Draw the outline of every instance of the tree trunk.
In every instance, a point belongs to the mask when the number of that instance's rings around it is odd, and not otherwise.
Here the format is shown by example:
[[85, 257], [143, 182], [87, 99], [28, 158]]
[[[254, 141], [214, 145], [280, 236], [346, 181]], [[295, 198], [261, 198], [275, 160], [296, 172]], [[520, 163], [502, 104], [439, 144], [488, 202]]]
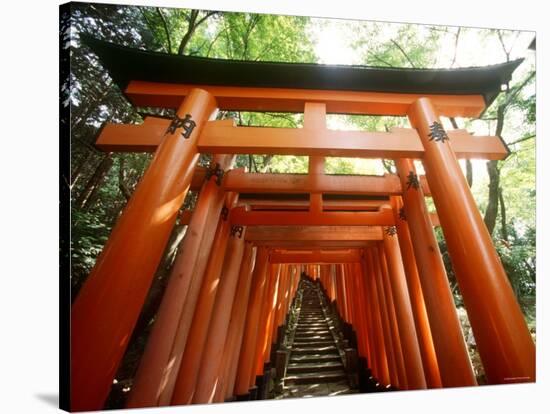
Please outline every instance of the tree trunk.
[[178, 53], [179, 55], [183, 55], [186, 47], [190, 40], [197, 26], [196, 21], [196, 20], [198, 16], [198, 10], [192, 10], [190, 15], [188, 28], [182, 39], [178, 48]]
[[467, 182], [470, 188], [472, 187], [473, 183], [473, 171], [472, 164], [470, 159], [466, 159], [466, 176]]
[[92, 152], [88, 150], [79, 165], [71, 175], [71, 179], [70, 188], [72, 189], [82, 174], [84, 167], [87, 163], [90, 158]]
[[[498, 212], [500, 179], [500, 170], [498, 166], [498, 160], [492, 160], [487, 162], [487, 167], [489, 178], [489, 191], [487, 208], [485, 212], [484, 220], [488, 230], [492, 236], [494, 229]], [[504, 125], [505, 104], [498, 106], [497, 113], [497, 123], [495, 133], [496, 136], [501, 136]]]
[[497, 219], [499, 200], [500, 172], [498, 168], [498, 161], [492, 160], [487, 162], [487, 169], [489, 177], [489, 189], [488, 202], [484, 218], [485, 223], [490, 234], [492, 235], [496, 224], [496, 217]]
[[263, 165], [261, 169], [260, 170], [261, 173], [266, 173], [268, 169], [270, 163], [273, 158], [273, 155], [267, 155], [263, 157]]
[[112, 153], [108, 153], [103, 159], [97, 167], [94, 173], [87, 183], [85, 187], [82, 191], [77, 201], [78, 208], [83, 209], [88, 209], [93, 203], [96, 198], [97, 192], [104, 178], [112, 166], [113, 164]]
[[121, 193], [124, 197], [127, 203], [131, 197], [131, 193], [127, 187], [125, 183], [124, 159], [124, 155], [122, 153], [119, 158], [119, 170], [118, 181], [119, 189]]
[[501, 226], [501, 236], [504, 241], [507, 241], [508, 239], [507, 225], [506, 218], [506, 212], [505, 203], [503, 195], [502, 187], [500, 187], [499, 190], [499, 202], [500, 206]]

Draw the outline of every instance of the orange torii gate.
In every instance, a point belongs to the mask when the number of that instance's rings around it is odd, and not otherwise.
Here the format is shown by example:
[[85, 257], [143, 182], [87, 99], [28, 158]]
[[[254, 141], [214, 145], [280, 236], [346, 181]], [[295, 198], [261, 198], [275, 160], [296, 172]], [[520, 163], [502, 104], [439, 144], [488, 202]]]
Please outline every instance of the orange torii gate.
[[[441, 225], [487, 376], [490, 384], [535, 381], [535, 347], [504, 270], [456, 158], [503, 159], [509, 152], [500, 137], [475, 137], [463, 130], [445, 131], [439, 116], [477, 117], [493, 101], [519, 61], [490, 67], [447, 70], [412, 70], [228, 61], [142, 52], [85, 37], [133, 105], [176, 108], [173, 120], [147, 117], [142, 125], [105, 125], [96, 146], [104, 151], [148, 151], [156, 153], [73, 306], [71, 325], [71, 404], [73, 410], [101, 409], [136, 322], [169, 235], [188, 190], [200, 188], [198, 202], [188, 220], [188, 228], [134, 381], [128, 407], [136, 407], [220, 401], [249, 394], [270, 358], [270, 350], [291, 303], [303, 270], [322, 284], [344, 320], [358, 332], [358, 350], [380, 382], [407, 389], [476, 385], [433, 227]], [[232, 168], [235, 154], [286, 154], [310, 156], [308, 175], [255, 174]], [[408, 116], [412, 127], [380, 132], [332, 131], [326, 128], [326, 113]], [[324, 174], [324, 160], [327, 155], [395, 159], [398, 175], [372, 176], [331, 176]], [[217, 109], [304, 113], [304, 127], [299, 129], [235, 126], [232, 120], [213, 120]], [[205, 170], [196, 167], [200, 152], [215, 154], [212, 168]], [[428, 212], [424, 196], [431, 194], [438, 214]], [[412, 159], [422, 160], [426, 178], [417, 175]]]

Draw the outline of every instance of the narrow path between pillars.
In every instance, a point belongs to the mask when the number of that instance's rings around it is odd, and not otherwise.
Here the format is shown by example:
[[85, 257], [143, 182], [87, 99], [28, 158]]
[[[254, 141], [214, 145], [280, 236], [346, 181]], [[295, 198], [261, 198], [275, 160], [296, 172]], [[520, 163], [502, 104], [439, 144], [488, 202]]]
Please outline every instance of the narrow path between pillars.
[[282, 380], [282, 386], [275, 398], [289, 398], [323, 396], [354, 393], [358, 391], [350, 385], [343, 361], [343, 353], [340, 341], [341, 336], [335, 323], [329, 316], [318, 285], [304, 278], [300, 284], [298, 294], [301, 299], [297, 311], [297, 318], [294, 329], [289, 331], [285, 342], [289, 345], [288, 363], [286, 367], [286, 374]]

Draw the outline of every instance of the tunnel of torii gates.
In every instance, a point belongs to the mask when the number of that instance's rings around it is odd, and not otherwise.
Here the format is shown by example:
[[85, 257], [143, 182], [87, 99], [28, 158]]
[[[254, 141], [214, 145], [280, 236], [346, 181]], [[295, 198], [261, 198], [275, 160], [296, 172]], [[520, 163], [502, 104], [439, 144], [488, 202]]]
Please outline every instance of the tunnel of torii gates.
[[[510, 153], [499, 136], [473, 136], [464, 129], [445, 130], [440, 117], [478, 117], [495, 98], [521, 61], [484, 67], [443, 70], [400, 69], [216, 60], [142, 51], [84, 38], [134, 106], [176, 108], [174, 119], [147, 117], [141, 125], [105, 124], [95, 144], [100, 150], [114, 152], [154, 152], [152, 160], [73, 305], [71, 313], [71, 410], [101, 409], [107, 397], [176, 219], [188, 226], [128, 398], [127, 407], [158, 406], [246, 399], [269, 360], [303, 272], [319, 281], [341, 317], [357, 334], [357, 354], [380, 383], [404, 390], [477, 385], [433, 227], [441, 227], [489, 384], [535, 382], [535, 347], [521, 311], [457, 159], [463, 158], [502, 159]], [[309, 156], [309, 174], [260, 174], [233, 167], [236, 154], [275, 154]], [[328, 130], [326, 126], [326, 113], [407, 116], [412, 127], [381, 132]], [[397, 173], [380, 176], [340, 176], [323, 174], [326, 156], [394, 159]], [[215, 120], [217, 110], [304, 113], [303, 128], [240, 127], [231, 120]], [[200, 192], [193, 211], [179, 212], [189, 189]], [[214, 155], [210, 169], [196, 166], [201, 152]], [[426, 176], [417, 175], [413, 160], [421, 160]], [[424, 197], [432, 197], [437, 212], [429, 212]]]

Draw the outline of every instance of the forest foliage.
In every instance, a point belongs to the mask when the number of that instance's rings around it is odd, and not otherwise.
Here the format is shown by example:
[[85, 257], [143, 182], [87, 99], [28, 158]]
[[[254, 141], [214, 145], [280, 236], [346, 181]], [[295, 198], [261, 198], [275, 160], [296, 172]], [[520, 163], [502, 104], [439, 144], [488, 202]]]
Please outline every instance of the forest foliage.
[[[525, 48], [534, 33], [513, 31], [372, 22], [340, 21], [301, 17], [150, 7], [123, 6], [102, 4], [72, 3], [70, 15], [61, 17], [70, 23], [64, 31], [64, 47], [70, 50], [71, 72], [62, 88], [62, 99], [71, 109], [71, 195], [72, 228], [71, 249], [72, 269], [71, 280], [74, 297], [91, 269], [113, 226], [140, 179], [151, 157], [147, 154], [102, 153], [93, 146], [98, 132], [105, 122], [140, 123], [144, 114], [170, 114], [165, 110], [154, 108], [133, 108], [125, 99], [97, 58], [80, 40], [82, 33], [126, 46], [174, 54], [259, 61], [319, 62], [315, 33], [338, 26], [355, 58], [353, 63], [373, 66], [426, 68], [431, 67], [446, 68], [492, 64], [521, 57], [525, 58], [510, 83], [480, 118], [471, 120], [444, 120], [446, 128], [461, 127], [472, 131], [502, 136], [512, 152], [506, 160], [464, 162], [464, 170], [514, 289], [534, 331], [534, 299], [536, 283], [535, 162], [535, 77], [534, 52]], [[307, 158], [293, 156], [239, 155], [235, 164], [257, 172], [307, 172]], [[391, 161], [329, 158], [325, 171], [334, 174], [381, 174], [395, 171]], [[302, 127], [303, 118], [300, 114], [229, 112], [220, 112], [219, 118], [232, 117], [241, 125], [257, 125], [283, 127]], [[337, 116], [329, 118], [329, 128], [385, 130], [392, 127], [409, 125], [404, 117]], [[458, 306], [461, 299], [441, 232], [437, 232]], [[170, 241], [173, 250], [183, 235], [181, 225]], [[182, 208], [190, 207], [196, 194], [190, 194]], [[168, 269], [170, 264], [168, 259], [162, 263]], [[209, 157], [202, 157], [200, 162], [207, 163]]]

